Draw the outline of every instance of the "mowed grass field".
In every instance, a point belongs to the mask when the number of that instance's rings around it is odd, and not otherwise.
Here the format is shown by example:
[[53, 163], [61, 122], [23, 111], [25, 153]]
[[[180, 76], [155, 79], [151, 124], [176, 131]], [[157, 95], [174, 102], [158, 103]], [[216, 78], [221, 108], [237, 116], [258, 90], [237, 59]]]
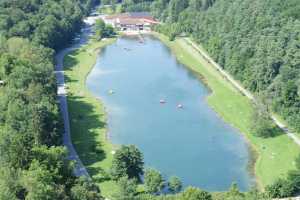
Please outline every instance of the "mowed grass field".
[[104, 41], [92, 41], [87, 45], [66, 55], [64, 59], [65, 74], [65, 78], [68, 94], [68, 107], [69, 111], [72, 141], [82, 161], [87, 168], [94, 181], [100, 186], [102, 194], [107, 197], [116, 189], [114, 182], [106, 181], [105, 177], [105, 173], [108, 172], [111, 165], [112, 157], [112, 152], [115, 148], [106, 137], [106, 116], [104, 107], [99, 100], [94, 97], [88, 90], [86, 86], [86, 78], [96, 61], [98, 55], [102, 48], [109, 44], [113, 43], [116, 39], [108, 39]]
[[[300, 148], [284, 134], [273, 138], [264, 139], [255, 137], [251, 134], [250, 127], [251, 116], [253, 111], [252, 103], [246, 97], [241, 94], [208, 63], [188, 44], [182, 39], [171, 42], [165, 37], [161, 35], [157, 35], [173, 52], [179, 61], [184, 64], [196, 73], [211, 88], [212, 93], [207, 99], [210, 106], [227, 122], [238, 128], [252, 145], [258, 156], [253, 170], [258, 178], [260, 187], [271, 183], [279, 177], [285, 177], [288, 171], [295, 168], [294, 161], [300, 152]], [[99, 99], [95, 98], [88, 90], [85, 82], [88, 74], [94, 65], [100, 50], [105, 46], [112, 43], [116, 39], [111, 39], [100, 42], [93, 41], [80, 49], [74, 51], [65, 57], [64, 63], [66, 71], [65, 76], [68, 89], [68, 102], [71, 128], [72, 140], [79, 155], [85, 165], [93, 178], [99, 185], [104, 196], [109, 198], [113, 194], [116, 189], [116, 183], [105, 180], [105, 172], [109, 171], [112, 159], [112, 152], [115, 148], [106, 137], [106, 115], [104, 107]]]
[[295, 169], [295, 158], [300, 154], [300, 147], [296, 145], [293, 141], [283, 134], [273, 138], [269, 138], [265, 139], [253, 136], [250, 128], [252, 115], [254, 107], [248, 98], [244, 96], [233, 87], [211, 64], [204, 60], [200, 54], [182, 38], [177, 39], [171, 43], [166, 36], [158, 34], [154, 34], [171, 49], [176, 56], [178, 60], [200, 76], [212, 91], [211, 95], [207, 99], [208, 103], [224, 120], [240, 130], [243, 133], [255, 152], [257, 158], [254, 167], [254, 171], [258, 181], [258, 186], [263, 187], [274, 182], [277, 178], [286, 176], [289, 170]]

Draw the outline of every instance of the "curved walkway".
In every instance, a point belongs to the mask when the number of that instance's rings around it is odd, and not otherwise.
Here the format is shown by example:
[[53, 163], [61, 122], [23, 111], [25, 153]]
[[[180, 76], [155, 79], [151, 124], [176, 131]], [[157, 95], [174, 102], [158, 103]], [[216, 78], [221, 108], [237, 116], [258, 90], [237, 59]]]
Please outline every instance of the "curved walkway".
[[[184, 38], [184, 40], [200, 53], [206, 61], [216, 68], [216, 70], [220, 72], [228, 81], [244, 95], [254, 102], [256, 101], [255, 97], [238, 82], [228, 73], [224, 70], [223, 70], [221, 66], [214, 61], [199, 45], [194, 42], [189, 38]], [[300, 148], [300, 139], [296, 134], [289, 131], [288, 127], [285, 126], [275, 115], [271, 114], [271, 117], [275, 124], [285, 132], [289, 138], [291, 138]]]
[[[91, 178], [90, 177], [86, 169], [80, 159], [72, 143], [70, 132], [70, 128], [69, 117], [68, 111], [67, 98], [64, 80], [64, 73], [65, 72], [60, 69], [63, 68], [63, 56], [62, 59], [57, 59], [56, 60], [56, 70], [55, 72], [57, 80], [58, 94], [58, 98], [60, 105], [60, 111], [63, 118], [64, 124], [63, 142], [64, 146], [66, 146], [67, 149], [69, 154], [68, 158], [75, 161], [75, 165], [74, 174], [77, 176], [85, 176], [89, 178]], [[60, 58], [60, 56], [57, 56], [57, 58]]]
[[64, 68], [63, 63], [65, 55], [79, 48], [87, 43], [88, 39], [91, 34], [91, 27], [86, 24], [84, 28], [82, 28], [81, 35], [77, 38], [77, 42], [69, 47], [62, 50], [57, 53], [55, 57], [55, 72], [57, 83], [57, 88], [58, 88], [57, 92], [58, 98], [60, 105], [60, 110], [63, 120], [64, 124], [63, 143], [67, 149], [69, 154], [68, 159], [75, 161], [75, 165], [74, 172], [75, 176], [85, 176], [90, 179], [91, 178], [87, 170], [80, 159], [72, 143], [70, 128], [68, 108], [67, 101], [67, 94], [65, 85], [64, 74]]

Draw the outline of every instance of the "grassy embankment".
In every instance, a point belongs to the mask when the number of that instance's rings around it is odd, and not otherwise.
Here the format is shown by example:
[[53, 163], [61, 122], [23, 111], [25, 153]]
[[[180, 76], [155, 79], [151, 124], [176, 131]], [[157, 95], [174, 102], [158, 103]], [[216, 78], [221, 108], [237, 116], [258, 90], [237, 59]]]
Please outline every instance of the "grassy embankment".
[[258, 179], [259, 185], [263, 187], [272, 182], [279, 177], [284, 177], [288, 171], [295, 168], [294, 160], [300, 154], [300, 148], [290, 139], [285, 134], [272, 138], [265, 139], [253, 136], [251, 133], [250, 126], [251, 118], [253, 111], [253, 106], [249, 99], [240, 93], [224, 78], [220, 74], [217, 70], [206, 61], [202, 57], [195, 49], [184, 41], [184, 39], [177, 39], [176, 41], [170, 42], [167, 37], [158, 34], [154, 34], [159, 38], [173, 51], [179, 61], [201, 76], [212, 91], [212, 94], [207, 99], [209, 105], [227, 122], [238, 128], [241, 132], [245, 134], [247, 138], [256, 152], [257, 158], [254, 168], [255, 173]]
[[116, 39], [109, 39], [101, 42], [93, 41], [87, 45], [69, 54], [64, 58], [65, 74], [65, 78], [68, 90], [68, 106], [69, 110], [72, 139], [74, 145], [82, 161], [95, 181], [100, 185], [102, 193], [107, 196], [109, 194], [115, 189], [114, 183], [110, 181], [106, 181], [103, 178], [103, 171], [108, 171], [111, 165], [113, 145], [106, 139], [106, 116], [104, 107], [99, 100], [92, 95], [88, 90], [85, 82], [87, 76], [94, 65], [99, 51], [105, 46], [114, 42]]
[[[212, 94], [208, 98], [208, 102], [225, 120], [245, 133], [259, 155], [258, 159], [255, 165], [256, 174], [262, 184], [265, 185], [273, 182], [277, 177], [284, 176], [289, 170], [294, 168], [294, 159], [299, 153], [299, 148], [289, 139], [284, 135], [278, 136], [274, 138], [264, 139], [255, 137], [250, 134], [250, 121], [253, 108], [250, 101], [242, 95], [212, 67], [190, 46], [181, 39], [172, 42], [168, 41], [166, 37], [159, 35], [160, 39], [173, 50], [179, 61], [186, 65], [191, 69], [202, 76], [207, 84], [212, 90]], [[108, 197], [112, 194], [115, 187], [115, 183], [108, 181], [103, 181], [102, 176], [104, 170], [109, 170], [112, 157], [111, 151], [113, 150], [112, 144], [107, 140], [105, 135], [106, 131], [105, 124], [106, 121], [104, 108], [100, 101], [93, 96], [87, 89], [85, 83], [85, 79], [95, 62], [99, 49], [114, 41], [108, 40], [104, 42], [94, 42], [80, 49], [73, 52], [65, 57], [66, 77], [66, 82], [69, 89], [69, 95], [68, 100], [71, 123], [72, 139], [81, 159], [88, 169], [93, 178], [100, 184], [103, 194]]]

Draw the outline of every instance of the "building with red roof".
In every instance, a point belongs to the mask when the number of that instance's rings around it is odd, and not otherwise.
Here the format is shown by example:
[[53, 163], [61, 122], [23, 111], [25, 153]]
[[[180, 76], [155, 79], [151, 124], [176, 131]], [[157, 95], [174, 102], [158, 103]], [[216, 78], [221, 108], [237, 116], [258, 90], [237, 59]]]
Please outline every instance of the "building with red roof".
[[150, 15], [150, 13], [146, 12], [127, 12], [129, 13], [124, 13], [108, 16], [105, 17], [104, 21], [109, 24], [110, 24], [114, 27], [117, 28], [122, 31], [140, 31], [145, 30], [150, 31], [152, 26], [159, 23], [159, 22]]

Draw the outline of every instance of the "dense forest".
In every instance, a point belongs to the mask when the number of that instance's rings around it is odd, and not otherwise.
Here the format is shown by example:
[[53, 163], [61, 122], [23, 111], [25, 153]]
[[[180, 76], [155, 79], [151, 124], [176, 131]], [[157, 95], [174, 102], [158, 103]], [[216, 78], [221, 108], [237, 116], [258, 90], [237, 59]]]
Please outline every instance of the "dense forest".
[[[158, 19], [163, 23], [155, 28], [155, 30], [169, 36], [170, 40], [174, 40], [178, 36], [188, 36], [198, 43], [204, 46], [208, 52], [221, 66], [238, 80], [247, 88], [257, 96], [261, 104], [265, 106], [264, 111], [271, 112], [275, 112], [281, 115], [295, 131], [300, 132], [300, 4], [299, 0], [291, 0], [287, 1], [275, 0], [124, 0], [122, 6], [122, 11], [149, 11]], [[267, 187], [266, 190], [271, 197], [284, 197], [292, 195], [298, 192], [299, 184], [298, 178], [300, 167], [298, 170], [290, 172], [287, 179], [280, 179], [273, 184]], [[261, 134], [265, 136], [273, 134], [268, 131], [274, 128], [267, 124]]]
[[0, 34], [3, 36], [8, 38], [13, 37], [18, 37], [27, 38], [36, 44], [41, 44], [50, 48], [57, 49], [68, 43], [72, 38], [80, 26], [82, 17], [86, 14], [93, 4], [93, 0], [63, 0], [59, 1], [49, 0], [51, 1], [43, 0], [21, 1], [1, 0], [0, 9]]
[[102, 199], [99, 189], [91, 182], [83, 178], [77, 178], [73, 176], [73, 163], [67, 159], [67, 150], [61, 145], [62, 127], [57, 101], [53, 59], [55, 51], [67, 43], [80, 26], [82, 17], [86, 15], [95, 2], [88, 0], [0, 0], [0, 114], [0, 200], [26, 199], [30, 200], [55, 199], [72, 199], [76, 200], [89, 199]]
[[300, 4], [298, 0], [290, 0], [286, 1], [276, 0], [167, 0], [125, 0], [123, 7], [127, 11], [137, 10], [135, 11], [146, 10], [151, 11], [155, 17], [165, 23], [156, 29], [168, 35], [171, 39], [178, 35], [189, 35], [197, 42], [203, 45], [209, 53], [223, 68], [229, 72], [246, 87], [262, 99], [270, 109], [280, 114], [296, 131], [300, 132]]
[[[56, 51], [68, 43], [80, 27], [82, 19], [97, 1], [93, 0], [0, 0], [0, 169], [0, 200], [17, 199], [40, 200], [46, 199], [81, 200], [98, 200], [103, 198], [98, 187], [89, 180], [75, 177], [72, 173], [74, 164], [67, 159], [67, 150], [61, 145], [62, 127], [56, 96], [53, 57]], [[282, 115], [294, 129], [300, 131], [300, 6], [299, 0], [283, 1], [279, 0], [124, 0], [122, 6], [123, 11], [149, 11], [164, 23], [156, 28], [173, 39], [177, 36], [186, 35], [190, 36], [197, 42], [203, 45], [218, 63], [250, 90], [255, 93], [274, 111]], [[113, 200], [180, 200], [245, 199], [250, 200], [289, 196], [299, 192], [300, 158], [296, 162], [297, 170], [291, 172], [286, 179], [280, 179], [261, 193], [254, 189], [246, 193], [241, 193], [234, 184], [228, 192], [213, 194], [191, 186], [181, 191], [181, 181], [174, 176], [166, 183], [160, 173], [153, 169], [144, 170], [142, 153], [133, 146], [122, 146], [116, 153], [113, 160], [111, 178], [116, 181], [118, 188]], [[140, 193], [138, 187], [140, 176], [144, 173], [145, 192]], [[109, 4], [121, 2], [118, 0], [104, 1]], [[167, 186], [169, 194], [163, 195]]]

